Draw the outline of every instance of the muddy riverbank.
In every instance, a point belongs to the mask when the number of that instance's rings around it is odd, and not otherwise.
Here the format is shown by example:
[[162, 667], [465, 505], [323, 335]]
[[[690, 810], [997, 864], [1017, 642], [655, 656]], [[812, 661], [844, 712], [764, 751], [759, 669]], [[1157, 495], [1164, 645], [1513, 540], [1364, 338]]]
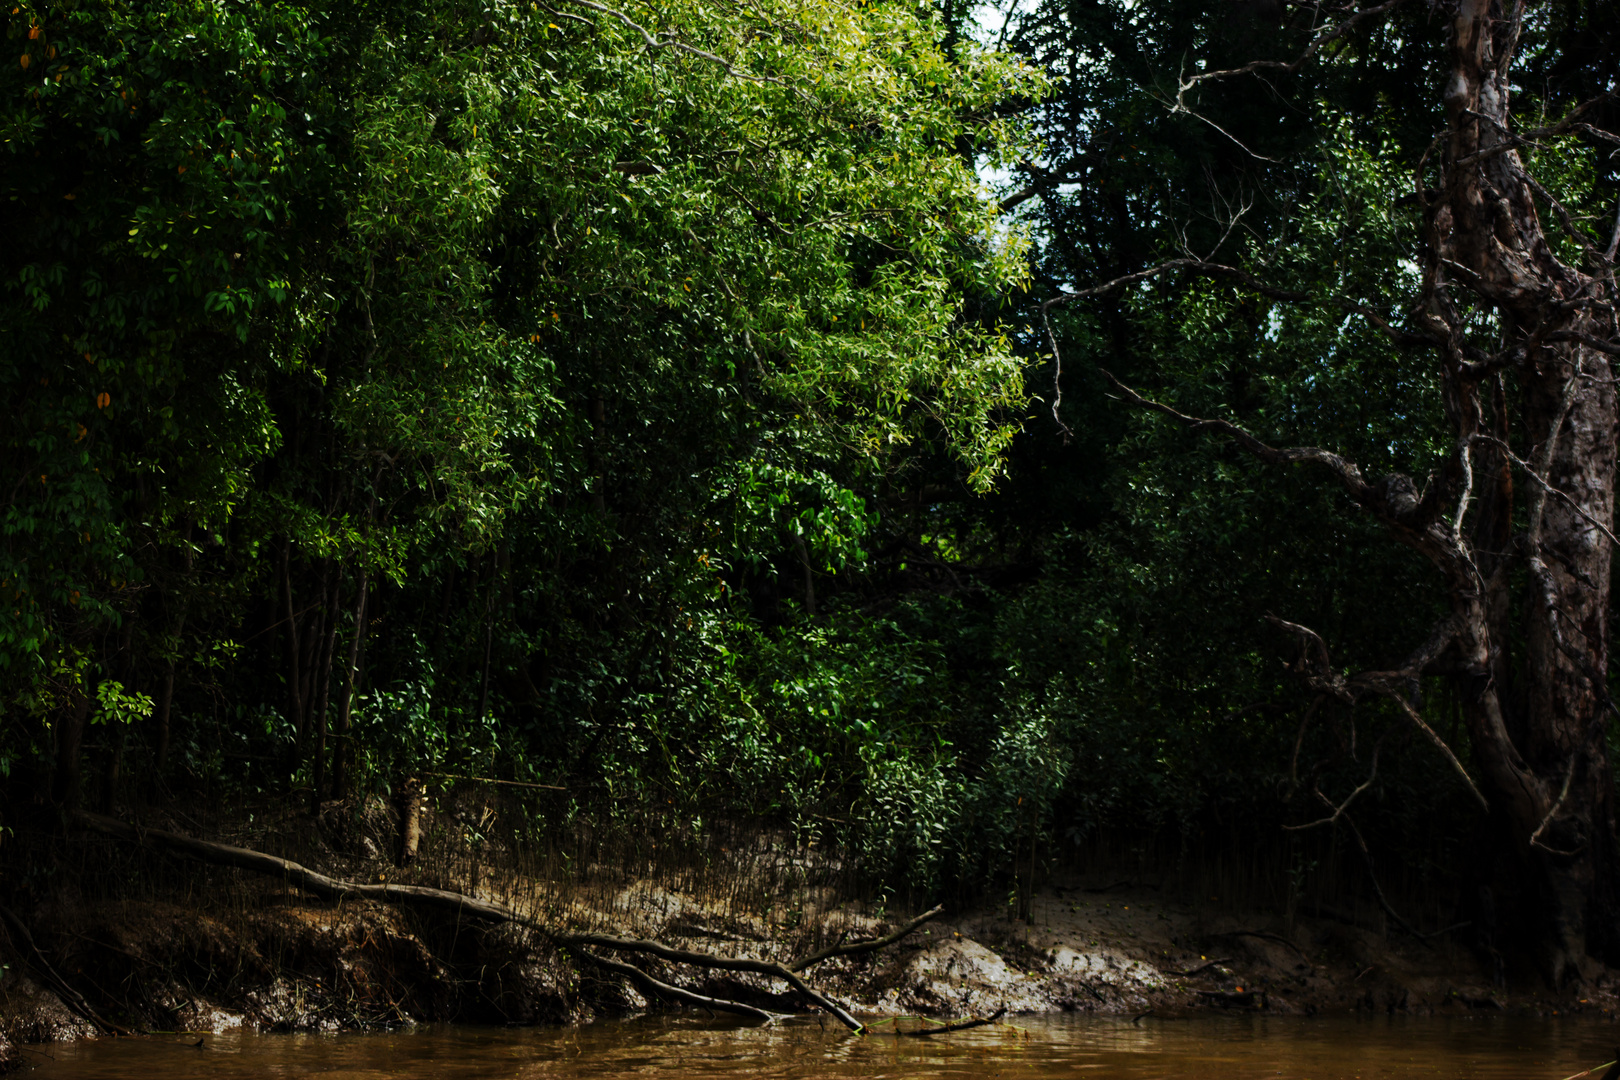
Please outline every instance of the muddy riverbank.
[[[15, 908], [46, 962], [110, 1025], [146, 1032], [378, 1030], [434, 1022], [516, 1025], [570, 1024], [655, 1011], [668, 1006], [580, 950], [559, 947], [539, 930], [362, 900], [327, 901], [263, 877], [123, 849], [103, 839], [90, 841], [130, 882], [128, 889], [85, 889], [67, 876], [33, 887]], [[1005, 909], [949, 910], [889, 948], [819, 963], [805, 978], [872, 1027], [896, 1016], [962, 1017], [1070, 1012], [1171, 1019], [1212, 1011], [1283, 1015], [1614, 1015], [1616, 984], [1607, 978], [1564, 996], [1535, 985], [1501, 984], [1460, 934], [1421, 941], [1368, 918], [1237, 913], [1141, 884], [1078, 873], [1055, 876], [1036, 893], [1027, 920], [1011, 921]], [[380, 853], [386, 837], [330, 843], [319, 835], [259, 830], [251, 839], [353, 880], [409, 879], [536, 911], [550, 924], [660, 941], [673, 948], [747, 959], [786, 960], [830, 943], [879, 938], [912, 914], [843, 899], [814, 876], [813, 855], [769, 840], [731, 866], [733, 878], [684, 872], [643, 879], [606, 865], [580, 868], [566, 891], [478, 862], [400, 870]], [[58, 1042], [95, 1034], [95, 1026], [64, 1003], [13, 933], [0, 937], [0, 1060], [19, 1064], [18, 1044]], [[782, 982], [754, 972], [695, 970], [653, 956], [622, 956], [668, 984], [784, 1014], [804, 1012], [806, 1003]], [[736, 887], [750, 875], [776, 875], [778, 896]]]

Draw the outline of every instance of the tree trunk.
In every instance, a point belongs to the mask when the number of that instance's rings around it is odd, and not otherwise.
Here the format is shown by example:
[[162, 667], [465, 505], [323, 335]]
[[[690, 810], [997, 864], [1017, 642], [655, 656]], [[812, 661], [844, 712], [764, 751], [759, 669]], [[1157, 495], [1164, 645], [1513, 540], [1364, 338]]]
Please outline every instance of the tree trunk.
[[351, 741], [352, 709], [366, 629], [366, 612], [369, 593], [369, 568], [362, 567], [359, 579], [354, 621], [354, 630], [344, 674], [343, 695], [339, 713], [333, 757], [333, 798], [346, 798], [354, 757]]
[[424, 784], [418, 777], [413, 776], [406, 779], [400, 790], [399, 798], [400, 838], [399, 850], [396, 865], [403, 867], [413, 864], [418, 856], [421, 837], [421, 819], [424, 797]]
[[328, 730], [328, 710], [330, 699], [331, 676], [336, 645], [337, 625], [337, 606], [345, 566], [340, 562], [336, 568], [326, 606], [326, 640], [322, 655], [320, 679], [320, 698], [314, 719], [315, 731], [314, 737], [312, 791], [312, 812], [318, 816], [326, 785]]
[[154, 720], [156, 731], [153, 774], [153, 782], [159, 782], [165, 773], [170, 742], [171, 725], [170, 720], [175, 680], [175, 665], [171, 659], [167, 666], [162, 689]]
[[92, 699], [82, 687], [76, 686], [69, 692], [67, 703], [57, 712], [56, 731], [56, 764], [53, 788], [53, 797], [58, 806], [69, 812], [79, 810], [83, 795], [81, 750]]
[[305, 743], [306, 734], [306, 717], [303, 700], [300, 662], [301, 652], [298, 628], [298, 614], [295, 609], [290, 574], [290, 563], [292, 542], [289, 536], [283, 551], [281, 573], [288, 632], [288, 656], [289, 662], [288, 681], [289, 705], [294, 725], [296, 746], [301, 750]]
[[[1529, 577], [1523, 604], [1525, 654], [1517, 693], [1508, 693], [1510, 615], [1507, 590], [1512, 490], [1500, 477], [1506, 465], [1507, 395], [1493, 375], [1494, 442], [1471, 463], [1487, 477], [1472, 544], [1457, 543], [1448, 571], [1461, 660], [1463, 709], [1486, 787], [1518, 869], [1529, 872], [1529, 887], [1521, 897], [1529, 948], [1555, 987], [1596, 975], [1595, 957], [1620, 963], [1611, 769], [1606, 745], [1609, 595], [1617, 412], [1609, 357], [1585, 342], [1613, 339], [1611, 320], [1603, 315], [1604, 281], [1560, 262], [1546, 238], [1536, 201], [1538, 191], [1511, 138], [1509, 69], [1524, 10], [1484, 0], [1461, 0], [1449, 29], [1449, 77], [1443, 93], [1449, 128], [1441, 193], [1430, 205], [1429, 308], [1451, 341], [1461, 341], [1465, 303], [1452, 298], [1465, 290], [1495, 308], [1501, 326], [1501, 365], [1515, 372], [1531, 485], [1525, 497], [1527, 526], [1516, 549]], [[1449, 407], [1462, 444], [1483, 432], [1479, 373], [1452, 345], [1445, 365]], [[1463, 477], [1462, 508], [1475, 477]]]

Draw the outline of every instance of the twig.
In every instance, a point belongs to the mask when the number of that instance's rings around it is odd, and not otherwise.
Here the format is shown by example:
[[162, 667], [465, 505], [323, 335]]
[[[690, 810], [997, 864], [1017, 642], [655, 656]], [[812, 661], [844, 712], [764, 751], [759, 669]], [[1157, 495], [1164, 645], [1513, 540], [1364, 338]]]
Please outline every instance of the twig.
[[[572, 3], [609, 15], [636, 32], [642, 37], [647, 48], [653, 50], [669, 47], [713, 63], [733, 77], [745, 80], [776, 85], [789, 85], [780, 78], [750, 74], [736, 69], [731, 63], [718, 55], [685, 43], [668, 35], [661, 37], [654, 34], [623, 12], [592, 0], [566, 0]], [[802, 98], [809, 99], [807, 94], [795, 87], [794, 92]]]
[[1605, 1074], [1602, 1080], [1611, 1080], [1620, 1075], [1620, 1054], [1617, 1054], [1617, 1058], [1609, 1062], [1594, 1066], [1584, 1071], [1573, 1074], [1562, 1080], [1577, 1080], [1601, 1069], [1610, 1068], [1611, 1072]]
[[1453, 751], [1404, 697], [1397, 693], [1386, 694], [1398, 704], [1407, 716], [1441, 752], [1464, 782], [1482, 809], [1489, 811], [1489, 803]]
[[1343, 820], [1350, 830], [1363, 857], [1366, 869], [1376, 897], [1385, 913], [1403, 930], [1413, 937], [1426, 948], [1431, 948], [1429, 940], [1468, 925], [1467, 922], [1452, 925], [1430, 933], [1425, 933], [1417, 930], [1393, 907], [1387, 899], [1376, 876], [1369, 849], [1353, 819], [1346, 815]]
[[1382, 14], [1399, 5], [1404, 0], [1387, 0], [1382, 4], [1357, 11], [1343, 22], [1320, 33], [1299, 56], [1291, 62], [1258, 60], [1236, 68], [1198, 74], [1189, 79], [1178, 79], [1179, 86], [1175, 104], [1171, 108], [1171, 112], [1186, 111], [1183, 101], [1185, 93], [1205, 81], [1256, 73], [1262, 70], [1275, 70], [1290, 74], [1296, 72], [1325, 46], [1345, 35], [1363, 20]]

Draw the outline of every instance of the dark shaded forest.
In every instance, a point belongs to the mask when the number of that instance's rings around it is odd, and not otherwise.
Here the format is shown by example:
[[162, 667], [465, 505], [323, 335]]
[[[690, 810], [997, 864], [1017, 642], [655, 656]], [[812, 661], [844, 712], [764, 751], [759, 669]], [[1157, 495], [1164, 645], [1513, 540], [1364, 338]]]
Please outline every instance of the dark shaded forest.
[[1373, 899], [1413, 936], [1452, 926], [1517, 970], [1564, 986], [1620, 961], [1620, 837], [1615, 832], [1609, 642], [1614, 474], [1620, 16], [1608, 5], [1044, 0], [1003, 10], [827, 0], [704, 3], [59, 2], [13, 7], [1, 66], [0, 463], [7, 498], [0, 547], [0, 857], [8, 893], [51, 888], [50, 842], [82, 809], [129, 819], [161, 805], [296, 806], [317, 825], [412, 789], [474, 778], [533, 793], [531, 828], [700, 834], [722, 822], [759, 821], [841, 851], [873, 895], [1023, 904], [1045, 874], [1098, 857], [1231, 885], [1229, 902], [1290, 910], [1346, 888]]

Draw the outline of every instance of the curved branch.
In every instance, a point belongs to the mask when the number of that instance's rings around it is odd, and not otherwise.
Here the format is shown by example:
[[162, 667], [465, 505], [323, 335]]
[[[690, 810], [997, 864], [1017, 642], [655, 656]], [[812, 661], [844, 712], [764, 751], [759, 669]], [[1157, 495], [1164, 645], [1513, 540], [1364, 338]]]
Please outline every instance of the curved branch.
[[661, 981], [630, 964], [604, 957], [586, 950], [580, 950], [580, 955], [589, 961], [629, 979], [656, 995], [710, 1010], [748, 1016], [770, 1022], [780, 1019], [778, 1015], [750, 1005], [700, 994]]
[[847, 944], [839, 943], [803, 958], [791, 962], [785, 966], [789, 971], [799, 972], [825, 960], [841, 956], [856, 955], [884, 948], [899, 941], [944, 911], [944, 905], [940, 904], [916, 917], [888, 935], [871, 940]]
[[1386, 500], [1380, 497], [1379, 491], [1365, 480], [1358, 466], [1333, 452], [1314, 447], [1274, 448], [1262, 442], [1245, 430], [1224, 420], [1199, 418], [1182, 413], [1172, 407], [1144, 397], [1118, 380], [1113, 374], [1104, 369], [1098, 369], [1109, 385], [1129, 403], [1141, 408], [1167, 416], [1193, 433], [1212, 432], [1227, 436], [1248, 452], [1268, 464], [1283, 464], [1309, 462], [1325, 466], [1337, 476], [1352, 499], [1364, 507], [1383, 515], [1396, 516], [1387, 511]]
[[1465, 768], [1446, 742], [1425, 722], [1421, 716], [1405, 697], [1396, 693], [1386, 694], [1398, 704], [1408, 717], [1443, 755], [1463, 781], [1482, 809], [1488, 811], [1489, 806], [1488, 802]]
[[1356, 11], [1342, 22], [1321, 31], [1295, 59], [1289, 62], [1261, 60], [1253, 61], [1240, 67], [1197, 74], [1189, 79], [1180, 79], [1176, 102], [1171, 108], [1172, 112], [1188, 112], [1183, 101], [1186, 92], [1206, 81], [1228, 78], [1270, 70], [1290, 74], [1298, 71], [1327, 45], [1343, 37], [1363, 21], [1386, 13], [1401, 4], [1405, 0], [1386, 0], [1386, 2]]
[[1530, 837], [1529, 845], [1547, 852], [1556, 856], [1569, 857], [1579, 853], [1579, 848], [1573, 851], [1562, 851], [1552, 848], [1541, 842], [1540, 837], [1562, 807], [1569, 793], [1578, 756], [1578, 753], [1572, 753], [1559, 796]]
[[856, 1032], [864, 1031], [864, 1026], [839, 1004], [814, 990], [793, 970], [778, 962], [738, 958], [717, 957], [709, 954], [675, 948], [656, 941], [627, 939], [592, 933], [584, 934], [556, 935], [559, 944], [600, 946], [617, 950], [647, 953], [672, 962], [713, 969], [756, 973], [786, 981], [800, 994]]
[[1285, 825], [1281, 827], [1287, 831], [1303, 831], [1325, 825], [1332, 825], [1337, 823], [1349, 807], [1352, 801], [1376, 781], [1378, 760], [1384, 736], [1381, 736], [1375, 744], [1370, 765], [1370, 771], [1366, 780], [1354, 789], [1344, 801], [1336, 806], [1318, 789], [1313, 787], [1313, 793], [1333, 811], [1330, 816], [1301, 825]]

